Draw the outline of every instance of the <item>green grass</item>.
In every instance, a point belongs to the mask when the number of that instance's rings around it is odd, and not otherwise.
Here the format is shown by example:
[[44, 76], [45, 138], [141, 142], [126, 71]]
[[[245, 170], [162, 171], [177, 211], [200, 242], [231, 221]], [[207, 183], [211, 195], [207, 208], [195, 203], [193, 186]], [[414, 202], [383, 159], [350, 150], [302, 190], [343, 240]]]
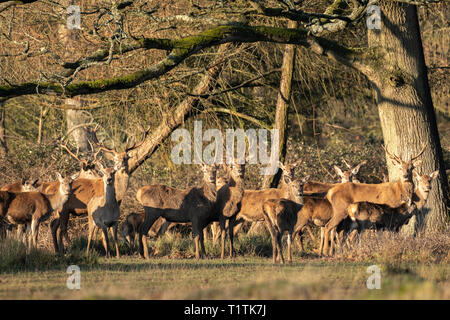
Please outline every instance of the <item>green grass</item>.
[[[0, 269], [0, 299], [450, 299], [450, 268], [447, 260], [430, 260], [430, 262], [414, 262], [395, 258], [391, 260], [386, 256], [381, 259], [376, 258], [357, 261], [349, 261], [340, 257], [330, 258], [319, 258], [311, 254], [306, 256], [295, 255], [293, 264], [287, 265], [273, 265], [270, 256], [270, 240], [266, 235], [258, 236], [240, 236], [236, 243], [238, 258], [219, 260], [219, 246], [213, 247], [208, 240], [205, 247], [210, 258], [198, 261], [193, 258], [193, 242], [191, 238], [168, 234], [148, 242], [157, 255], [148, 260], [141, 259], [136, 255], [124, 255], [119, 259], [113, 258], [107, 259], [103, 256], [101, 245], [94, 243], [92, 254], [85, 256], [85, 238], [75, 239], [67, 254], [63, 257], [56, 257], [42, 249], [32, 265], [20, 264], [21, 268], [10, 268], [18, 260], [5, 260], [4, 256], [6, 248], [15, 253], [20, 245], [14, 242], [4, 246], [0, 256], [9, 268]], [[67, 277], [66, 268], [72, 264], [79, 264], [81, 271], [81, 290], [69, 290], [66, 286]], [[369, 290], [366, 286], [367, 279], [370, 275], [366, 273], [367, 267], [375, 263], [381, 268], [381, 290]], [[7, 257], [15, 257], [11, 252]], [[53, 264], [47, 262], [51, 257]]]

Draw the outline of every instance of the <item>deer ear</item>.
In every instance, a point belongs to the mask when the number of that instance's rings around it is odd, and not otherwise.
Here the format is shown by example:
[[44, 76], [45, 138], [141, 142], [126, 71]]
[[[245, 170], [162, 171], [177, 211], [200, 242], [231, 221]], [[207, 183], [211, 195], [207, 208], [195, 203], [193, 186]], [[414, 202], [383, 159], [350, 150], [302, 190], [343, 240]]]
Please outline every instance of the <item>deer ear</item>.
[[439, 173], [439, 170], [437, 170], [435, 171], [430, 174], [430, 178], [432, 179], [436, 179], [434, 178], [438, 177]]
[[419, 177], [419, 175], [414, 169], [413, 171], [413, 176], [415, 177]]
[[76, 180], [79, 176], [81, 174], [78, 172], [76, 173], [71, 176], [72, 181]]
[[63, 178], [59, 172], [56, 172], [57, 179], [60, 181], [64, 180], [63, 179]]
[[335, 165], [333, 166], [335, 167], [333, 167], [336, 173], [341, 177], [345, 176], [344, 175], [340, 168]]

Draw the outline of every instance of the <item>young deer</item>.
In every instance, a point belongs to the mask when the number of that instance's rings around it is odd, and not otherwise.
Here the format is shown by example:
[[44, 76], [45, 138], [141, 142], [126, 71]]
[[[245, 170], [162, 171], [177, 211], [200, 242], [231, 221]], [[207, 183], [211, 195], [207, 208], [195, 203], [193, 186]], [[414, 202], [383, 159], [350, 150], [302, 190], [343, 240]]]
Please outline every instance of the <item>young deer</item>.
[[[134, 247], [135, 238], [141, 225], [144, 220], [144, 212], [137, 213], [133, 212], [128, 214], [124, 221], [119, 227], [119, 233], [121, 238], [124, 243], [130, 247]], [[160, 217], [155, 222], [152, 226], [149, 231], [149, 236], [157, 236], [162, 234], [170, 228], [171, 223]]]
[[100, 170], [103, 175], [102, 179], [103, 181], [103, 194], [91, 198], [87, 205], [89, 228], [89, 232], [87, 249], [87, 253], [89, 253], [90, 243], [94, 234], [95, 234], [98, 228], [102, 229], [103, 234], [103, 244], [107, 258], [109, 255], [108, 229], [113, 228], [111, 229], [116, 251], [116, 258], [120, 257], [117, 238], [117, 232], [118, 222], [120, 215], [120, 210], [118, 202], [116, 198], [115, 183], [115, 176], [117, 168], [108, 168], [106, 169], [99, 163]]
[[26, 225], [28, 230], [31, 230], [31, 238], [29, 238], [29, 247], [33, 246], [37, 247], [38, 231], [40, 223], [48, 219], [52, 212], [61, 209], [68, 199], [72, 188], [72, 181], [77, 178], [78, 174], [64, 178], [58, 173], [57, 174], [59, 185], [58, 190], [52, 194], [45, 194], [36, 191], [28, 192], [16, 193], [10, 203], [6, 213], [7, 219], [13, 224], [17, 224]]
[[367, 202], [362, 202], [351, 204], [347, 209], [349, 217], [357, 224], [352, 226], [348, 232], [349, 234], [349, 240], [351, 243], [358, 232], [359, 234], [362, 230], [374, 227], [384, 229], [395, 231], [398, 231], [401, 226], [408, 221], [415, 209], [420, 210], [424, 207], [428, 198], [431, 187], [432, 180], [438, 176], [439, 171], [435, 171], [428, 175], [420, 175], [413, 171], [413, 174], [417, 181], [416, 188], [412, 198], [413, 203], [411, 207], [409, 207], [405, 204], [397, 208], [392, 208], [388, 206], [375, 204]]
[[[284, 198], [289, 199], [291, 195], [290, 189], [291, 187], [285, 183], [285, 179], [283, 178], [280, 183], [280, 188], [270, 188], [262, 190], [245, 190], [241, 203], [241, 207], [234, 221], [232, 221], [233, 226], [230, 225], [233, 229], [237, 226], [245, 221], [255, 222], [258, 221], [265, 221], [262, 205], [264, 202], [270, 199], [277, 199]], [[291, 173], [292, 177], [295, 169], [302, 161], [301, 158], [294, 163], [286, 166], [287, 170]]]
[[[367, 161], [365, 160], [353, 168], [344, 160], [344, 164], [345, 163], [349, 170], [343, 171], [338, 167], [334, 164], [334, 169], [337, 174], [341, 179], [340, 183], [344, 183], [349, 182], [359, 183], [356, 177], [362, 165], [366, 164]], [[333, 184], [314, 181], [307, 181], [304, 186], [304, 194], [307, 195], [311, 193], [315, 193], [326, 192], [333, 187], [334, 187], [340, 184], [338, 183]]]
[[231, 166], [223, 165], [228, 175], [228, 181], [217, 191], [217, 199], [215, 204], [216, 220], [219, 220], [221, 239], [221, 258], [224, 259], [225, 251], [225, 245], [226, 229], [228, 229], [229, 237], [229, 254], [231, 259], [235, 254], [233, 244], [233, 228], [229, 227], [232, 225], [236, 215], [239, 211], [241, 207], [241, 202], [244, 195], [244, 184], [245, 164], [238, 164], [236, 158]]
[[406, 162], [402, 160], [397, 156], [393, 155], [385, 148], [386, 152], [393, 164], [402, 170], [402, 177], [396, 182], [390, 182], [378, 184], [357, 184], [349, 182], [337, 186], [330, 189], [327, 193], [326, 197], [332, 206], [333, 212], [332, 218], [328, 222], [325, 227], [324, 234], [324, 245], [323, 250], [325, 254], [328, 254], [328, 246], [329, 234], [332, 229], [338, 226], [340, 222], [344, 220], [348, 215], [347, 209], [350, 204], [358, 202], [368, 202], [387, 205], [393, 208], [399, 207], [406, 203], [408, 206], [411, 205], [414, 188], [412, 177], [412, 172], [414, 168], [420, 165], [421, 160], [415, 161], [415, 159], [421, 155], [425, 149], [426, 145], [417, 155]]
[[265, 201], [262, 207], [266, 225], [272, 237], [273, 257], [273, 261], [274, 265], [278, 260], [282, 264], [284, 264], [284, 258], [282, 252], [282, 246], [281, 242], [283, 233], [287, 231], [288, 233], [287, 243], [288, 247], [288, 263], [292, 262], [292, 258], [291, 241], [295, 226], [297, 222], [298, 213], [302, 207], [303, 203], [303, 186], [306, 179], [300, 182], [292, 179], [292, 172], [290, 172], [280, 163], [279, 165], [283, 172], [284, 183], [290, 186], [289, 191], [290, 194], [289, 199], [284, 198], [278, 199], [270, 199]]
[[181, 223], [191, 222], [193, 235], [196, 249], [195, 255], [198, 260], [200, 257], [200, 245], [202, 258], [206, 256], [204, 245], [203, 233], [203, 229], [212, 221], [215, 214], [213, 209], [217, 198], [216, 183], [216, 175], [217, 167], [215, 164], [210, 166], [203, 164], [203, 186], [184, 189], [178, 189], [158, 184], [141, 187], [137, 192], [136, 197], [139, 202], [143, 205], [145, 212], [145, 218], [139, 230], [139, 247], [141, 256], [148, 259], [147, 236], [149, 230], [155, 221], [161, 216], [168, 221]]

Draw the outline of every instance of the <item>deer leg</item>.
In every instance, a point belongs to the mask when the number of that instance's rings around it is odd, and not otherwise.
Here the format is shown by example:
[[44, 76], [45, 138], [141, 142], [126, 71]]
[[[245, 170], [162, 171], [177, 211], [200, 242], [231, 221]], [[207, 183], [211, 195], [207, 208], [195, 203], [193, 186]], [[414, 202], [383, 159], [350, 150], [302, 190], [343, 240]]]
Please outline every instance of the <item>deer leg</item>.
[[292, 231], [290, 231], [289, 233], [288, 231], [287, 240], [288, 256], [288, 263], [292, 263], [292, 253], [291, 244], [292, 242], [291, 237]]
[[282, 235], [283, 235], [278, 229], [276, 232], [276, 242], [278, 253], [280, 260], [281, 264], [284, 264], [284, 259], [282, 251]]
[[267, 215], [264, 215], [265, 222], [267, 229], [268, 229], [271, 236], [272, 242], [272, 246], [273, 264], [276, 264], [277, 256], [277, 237], [276, 232], [273, 227], [271, 223], [269, 217], [268, 219]]
[[86, 254], [87, 256], [89, 253], [89, 252], [91, 241], [96, 231], [96, 227], [90, 216], [89, 221], [89, 226], [88, 241], [87, 245]]
[[211, 229], [213, 240], [213, 246], [215, 246], [218, 240], [221, 235], [219, 223], [217, 222], [213, 222], [211, 225]]
[[112, 228], [111, 231], [113, 239], [115, 245], [116, 253], [116, 258], [120, 258], [120, 254], [118, 245], [117, 230], [118, 226], [118, 222], [116, 222]]
[[31, 237], [33, 248], [35, 249], [37, 248], [39, 231], [39, 221], [37, 220], [32, 220], [31, 225]]
[[220, 230], [221, 244], [221, 259], [224, 259], [225, 249], [225, 244], [226, 232], [225, 234], [226, 224], [225, 226], [226, 222], [225, 219], [221, 217], [219, 223]]
[[[324, 231], [323, 249], [321, 253], [321, 254], [328, 255], [329, 246], [330, 234], [335, 227], [343, 220], [343, 218], [339, 218], [339, 214], [334, 214], [332, 218], [329, 220], [325, 226]], [[331, 240], [333, 241], [334, 235], [332, 232], [332, 236]], [[331, 251], [332, 255], [333, 251]]]
[[231, 217], [228, 221], [229, 242], [229, 250], [230, 258], [233, 258], [235, 255], [234, 247], [233, 243], [234, 239], [234, 231], [233, 224], [234, 226], [235, 217]]
[[139, 252], [142, 258], [149, 259], [148, 247], [147, 242], [147, 236], [149, 231], [151, 227], [154, 223], [159, 217], [159, 214], [154, 212], [148, 207], [144, 207], [145, 212], [145, 216], [144, 220], [141, 224], [138, 229], [139, 233], [138, 237], [139, 247]]
[[314, 235], [310, 227], [308, 226], [310, 225], [306, 225], [306, 227], [305, 227], [309, 234], [313, 242], [317, 241], [316, 240]]
[[67, 233], [67, 229], [70, 213], [64, 210], [65, 211], [60, 212], [59, 219], [59, 228], [58, 243], [58, 247], [60, 254], [64, 254], [64, 249], [63, 236]]
[[108, 248], [109, 248], [108, 236], [108, 232], [107, 227], [103, 227], [102, 230], [102, 242], [105, 249], [107, 259], [108, 258], [110, 257], [110, 256]]
[[57, 231], [59, 227], [60, 223], [60, 219], [58, 218], [56, 218], [51, 221], [50, 226], [52, 237], [54, 248], [55, 254], [58, 254], [59, 252], [59, 248], [57, 236]]

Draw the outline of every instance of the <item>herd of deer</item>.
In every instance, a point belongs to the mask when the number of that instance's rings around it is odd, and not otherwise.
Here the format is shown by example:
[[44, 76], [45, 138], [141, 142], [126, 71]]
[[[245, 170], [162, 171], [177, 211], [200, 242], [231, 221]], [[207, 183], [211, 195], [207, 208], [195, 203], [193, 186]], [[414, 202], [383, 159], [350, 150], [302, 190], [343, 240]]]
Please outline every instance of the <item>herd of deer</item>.
[[[180, 190], [161, 184], [143, 186], [136, 192], [136, 198], [145, 210], [143, 214], [130, 213], [119, 228], [122, 239], [130, 245], [138, 235], [139, 252], [142, 257], [149, 258], [147, 238], [153, 225], [175, 223], [190, 223], [195, 244], [195, 258], [205, 257], [204, 232], [207, 226], [211, 224], [215, 241], [221, 236], [221, 258], [225, 257], [225, 239], [228, 232], [229, 240], [229, 255], [234, 257], [233, 236], [243, 221], [264, 221], [272, 237], [273, 262], [284, 263], [281, 241], [283, 234], [287, 231], [288, 262], [292, 261], [291, 244], [296, 236], [302, 249], [301, 241], [304, 230], [310, 231], [309, 224], [321, 227], [319, 255], [333, 255], [335, 240], [341, 245], [345, 235], [349, 244], [358, 232], [372, 227], [396, 230], [414, 214], [415, 210], [423, 207], [427, 199], [432, 180], [438, 176], [438, 171], [428, 175], [420, 175], [414, 170], [422, 160], [415, 160], [425, 151], [425, 147], [407, 162], [385, 150], [393, 163], [401, 169], [402, 175], [398, 181], [375, 184], [360, 183], [356, 178], [362, 163], [353, 168], [343, 171], [334, 165], [335, 172], [341, 177], [341, 183], [331, 184], [295, 178], [294, 172], [302, 160], [286, 165], [279, 163], [282, 174], [280, 187], [260, 190], [249, 190], [244, 187], [245, 164], [206, 165], [202, 163], [203, 175], [203, 185]], [[0, 193], [0, 218], [6, 223], [24, 226], [17, 231], [22, 236], [24, 229], [28, 237], [28, 247], [37, 246], [39, 224], [57, 212], [50, 226], [55, 252], [64, 253], [63, 237], [68, 242], [67, 228], [70, 216], [88, 215], [89, 227], [87, 253], [89, 250], [92, 238], [98, 229], [102, 229], [103, 243], [107, 256], [109, 256], [108, 229], [110, 229], [115, 246], [116, 256], [119, 257], [118, 232], [120, 213], [120, 205], [128, 187], [129, 177], [128, 161], [132, 155], [133, 146], [122, 152], [100, 146], [94, 158], [93, 164], [78, 159], [82, 165], [81, 171], [65, 179], [57, 172], [58, 180], [46, 183], [32, 182], [18, 182], [2, 187]], [[114, 167], [105, 169], [96, 158], [102, 149], [106, 157], [114, 161]], [[220, 166], [225, 173], [223, 177], [216, 178]], [[94, 171], [96, 163], [101, 175]]]

